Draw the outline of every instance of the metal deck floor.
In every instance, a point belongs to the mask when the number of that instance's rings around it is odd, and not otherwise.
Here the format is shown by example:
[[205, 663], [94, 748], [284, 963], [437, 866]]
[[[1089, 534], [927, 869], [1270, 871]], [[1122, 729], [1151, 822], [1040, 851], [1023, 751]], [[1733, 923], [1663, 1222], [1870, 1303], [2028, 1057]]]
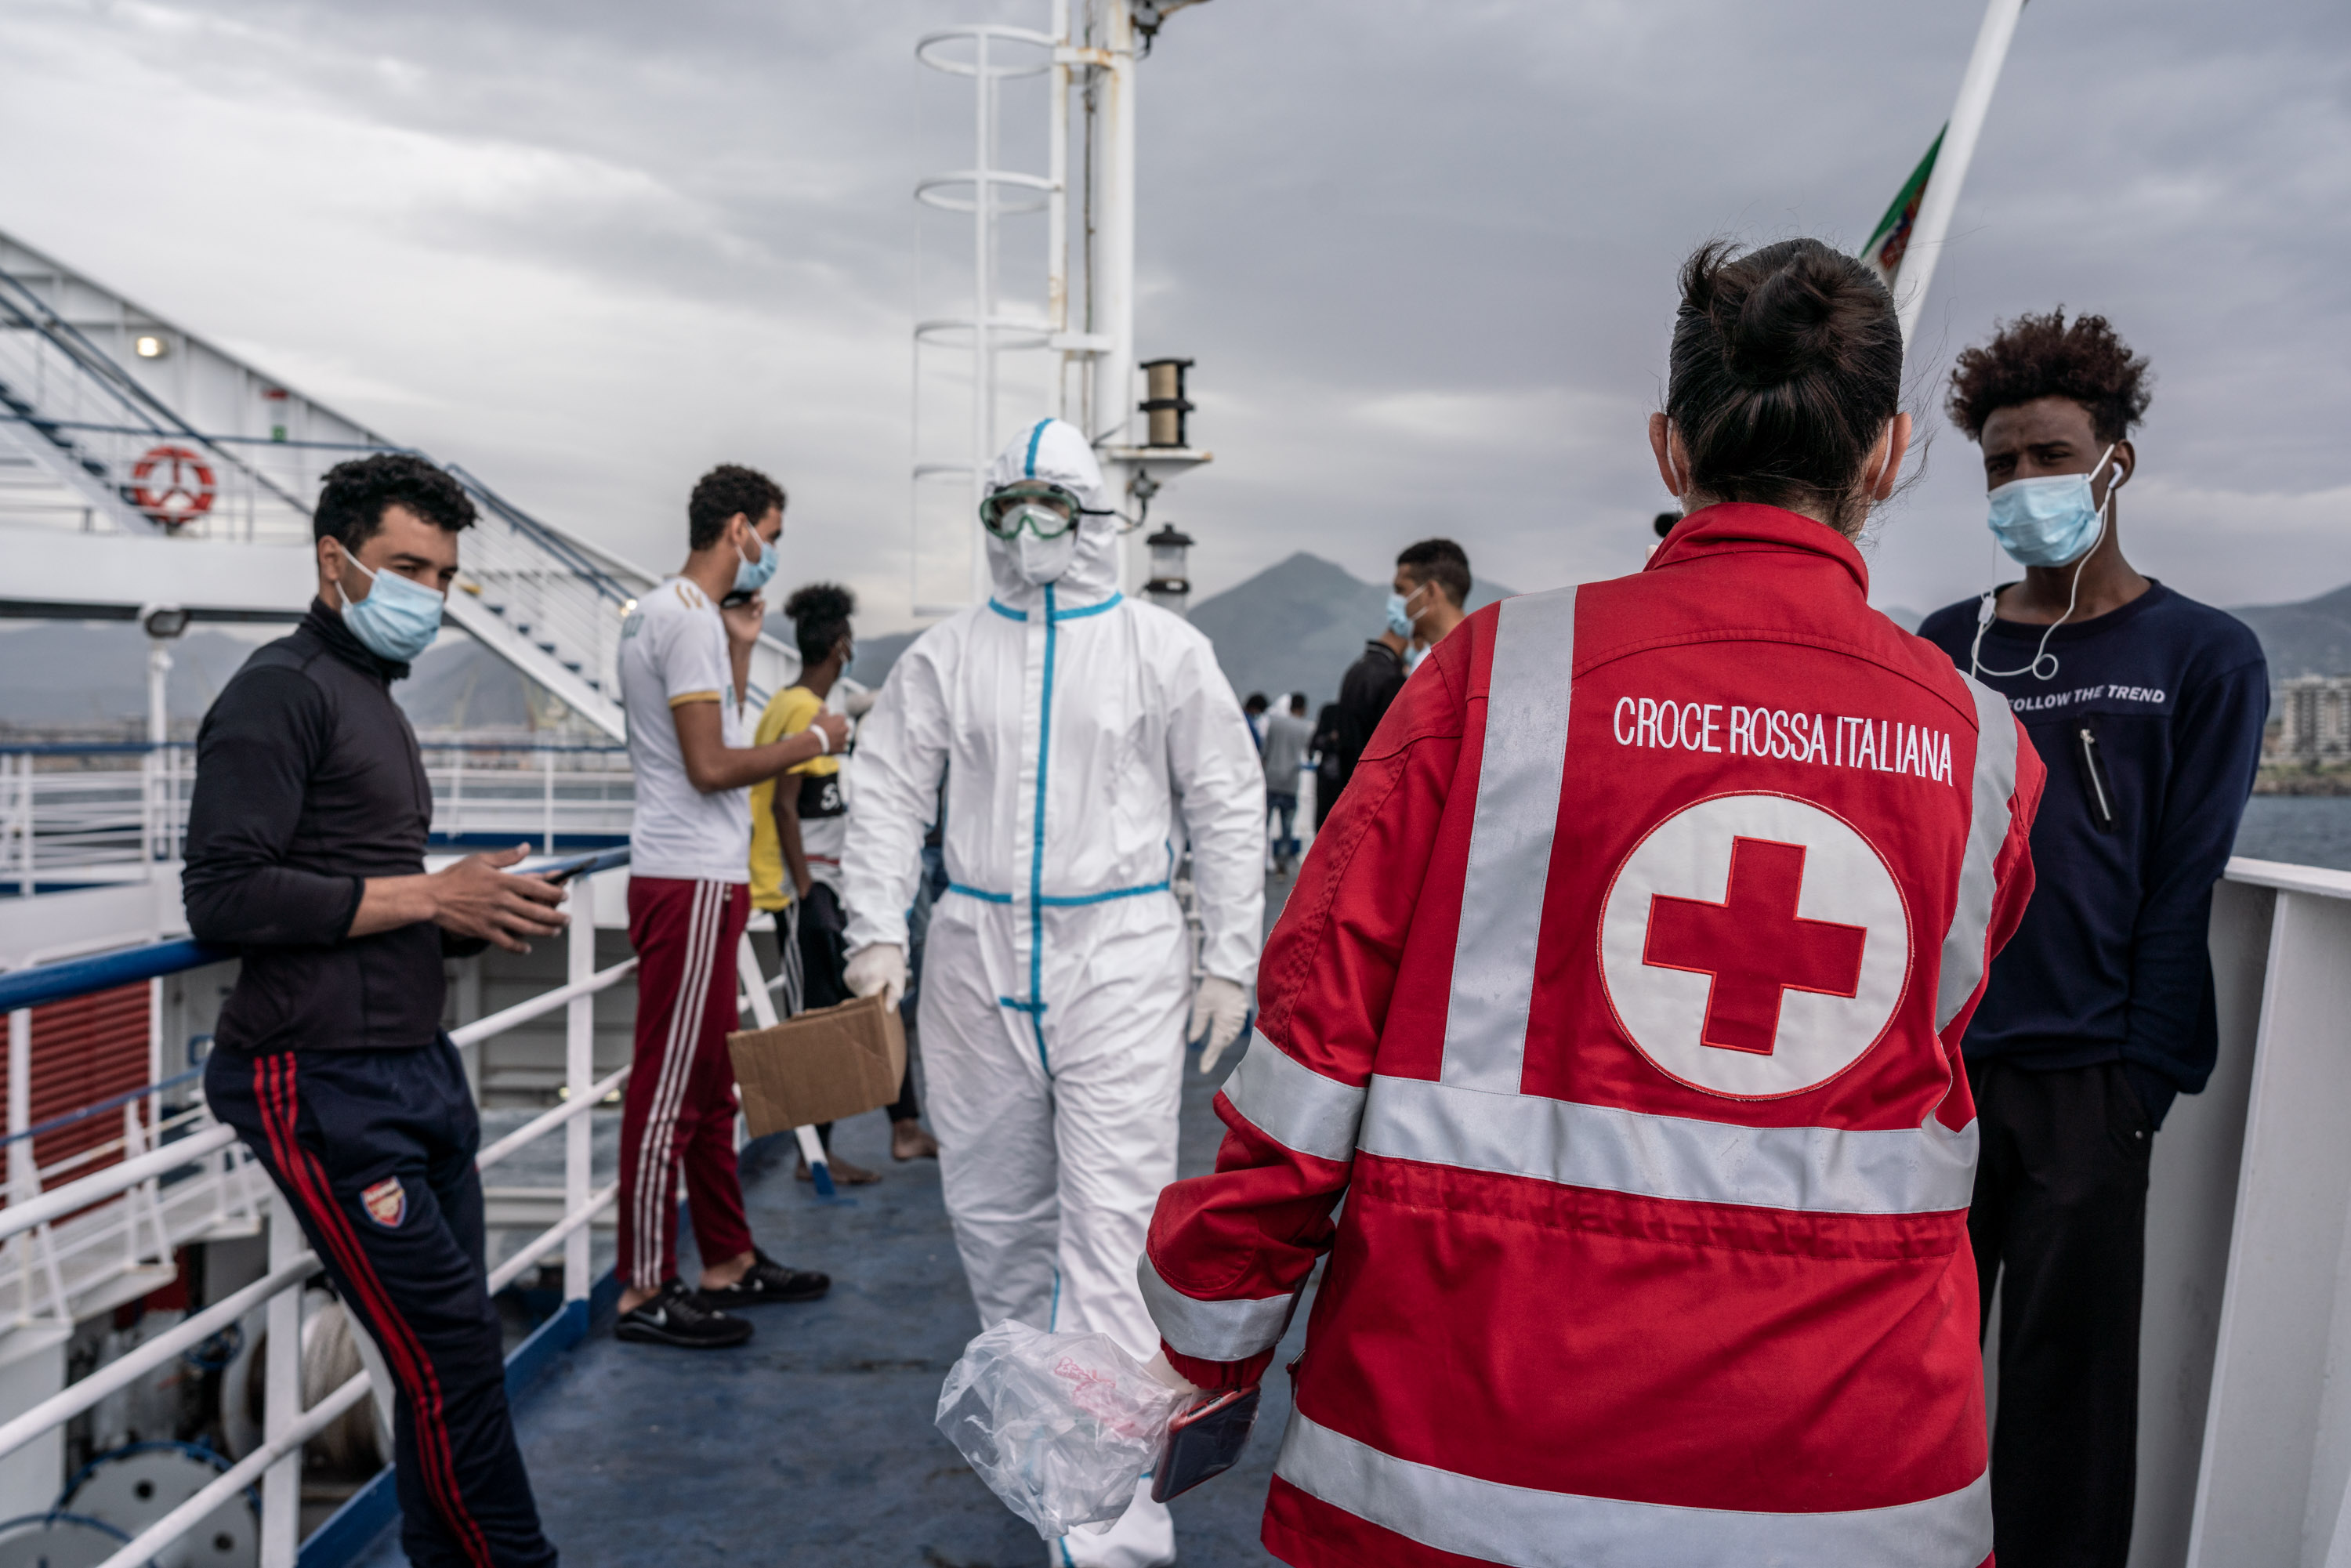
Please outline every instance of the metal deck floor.
[[[935, 1161], [895, 1166], [887, 1158], [887, 1120], [880, 1111], [841, 1124], [835, 1134], [844, 1157], [885, 1172], [883, 1181], [829, 1205], [794, 1179], [790, 1150], [761, 1145], [747, 1155], [745, 1197], [760, 1245], [785, 1262], [830, 1271], [835, 1287], [822, 1302], [760, 1309], [758, 1338], [737, 1352], [685, 1352], [613, 1341], [607, 1322], [524, 1394], [517, 1407], [519, 1434], [546, 1527], [567, 1563], [587, 1568], [717, 1563], [862, 1568], [1036, 1568], [1049, 1560], [1045, 1542], [996, 1500], [932, 1425], [939, 1385], [977, 1324], [952, 1242]], [[1259, 1521], [1290, 1403], [1285, 1364], [1301, 1349], [1307, 1312], [1301, 1311], [1267, 1380], [1261, 1416], [1242, 1465], [1174, 1503], [1181, 1560], [1198, 1568], [1273, 1563], [1258, 1542]], [[1186, 1176], [1210, 1169], [1221, 1129], [1209, 1107], [1216, 1085], [1196, 1071], [1186, 1069], [1180, 1169]], [[402, 1563], [394, 1527], [359, 1560], [371, 1568]]]

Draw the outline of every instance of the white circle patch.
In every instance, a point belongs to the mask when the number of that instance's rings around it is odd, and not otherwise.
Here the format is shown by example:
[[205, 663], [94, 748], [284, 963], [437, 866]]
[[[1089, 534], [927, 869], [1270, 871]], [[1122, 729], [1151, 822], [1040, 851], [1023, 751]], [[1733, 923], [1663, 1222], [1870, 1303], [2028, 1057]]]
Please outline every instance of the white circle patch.
[[1742, 792], [1692, 803], [1651, 831], [1631, 852], [1614, 877], [1601, 919], [1600, 956], [1604, 987], [1615, 1014], [1641, 1053], [1667, 1076], [1706, 1092], [1739, 1098], [1774, 1098], [1802, 1092], [1834, 1078], [1865, 1054], [1886, 1029], [1906, 986], [1911, 946], [1907, 912], [1899, 888], [1880, 853], [1851, 823], [1818, 806], [1780, 794]]

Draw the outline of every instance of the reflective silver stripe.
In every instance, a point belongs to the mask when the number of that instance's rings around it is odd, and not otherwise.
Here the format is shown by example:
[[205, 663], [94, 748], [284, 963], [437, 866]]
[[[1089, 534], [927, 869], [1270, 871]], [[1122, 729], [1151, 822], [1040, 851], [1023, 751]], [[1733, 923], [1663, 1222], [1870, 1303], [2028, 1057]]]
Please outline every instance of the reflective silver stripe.
[[1438, 1550], [1513, 1568], [1978, 1568], [1993, 1547], [1988, 1471], [1958, 1491], [1909, 1503], [1841, 1512], [1780, 1513], [1682, 1507], [1547, 1491], [1489, 1481], [1392, 1457], [1292, 1412], [1275, 1472], [1295, 1487], [1362, 1519]]
[[1300, 1292], [1256, 1300], [1203, 1301], [1186, 1295], [1163, 1281], [1146, 1252], [1137, 1262], [1137, 1277], [1147, 1309], [1165, 1343], [1180, 1354], [1197, 1359], [1222, 1362], [1238, 1361], [1274, 1348], [1285, 1333]]
[[1367, 1091], [1332, 1080], [1293, 1060], [1260, 1033], [1254, 1033], [1247, 1052], [1221, 1091], [1244, 1119], [1274, 1141], [1295, 1152], [1342, 1164], [1353, 1159]]
[[1441, 1075], [1446, 1083], [1507, 1093], [1520, 1089], [1541, 918], [1559, 808], [1569, 720], [1576, 588], [1508, 599], [1499, 609], [1489, 690], [1477, 795], [1453, 967]]
[[2005, 697], [1962, 674], [1977, 706], [1978, 735], [1970, 804], [1970, 821], [1951, 924], [1942, 945], [1936, 1011], [1937, 1032], [1947, 1027], [1983, 978], [1986, 963], [1985, 948], [1995, 892], [1994, 864], [2011, 827], [2009, 804], [2017, 784], [2016, 725]]
[[1954, 1133], [1931, 1116], [1917, 1129], [1860, 1131], [1818, 1127], [1747, 1127], [1519, 1094], [1496, 1094], [1384, 1075], [1373, 1077], [1359, 1148], [1364, 1153], [1657, 1198], [1829, 1213], [1891, 1215], [1962, 1210], [1970, 1201], [1980, 1139], [1975, 1122]]

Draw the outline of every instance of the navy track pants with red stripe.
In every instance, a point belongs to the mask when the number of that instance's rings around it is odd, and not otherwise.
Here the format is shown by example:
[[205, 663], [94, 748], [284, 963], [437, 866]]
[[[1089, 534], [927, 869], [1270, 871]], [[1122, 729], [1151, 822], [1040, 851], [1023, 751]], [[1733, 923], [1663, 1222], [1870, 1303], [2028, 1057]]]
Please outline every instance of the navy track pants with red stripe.
[[506, 1398], [501, 1325], [486, 1287], [484, 1194], [475, 1165], [480, 1125], [457, 1051], [446, 1036], [413, 1051], [298, 1051], [256, 1056], [217, 1050], [208, 1061], [204, 1090], [214, 1117], [235, 1128], [288, 1198], [341, 1299], [378, 1343], [397, 1385], [395, 1462], [403, 1550], [418, 1568], [554, 1564], [558, 1555], [543, 1534]]

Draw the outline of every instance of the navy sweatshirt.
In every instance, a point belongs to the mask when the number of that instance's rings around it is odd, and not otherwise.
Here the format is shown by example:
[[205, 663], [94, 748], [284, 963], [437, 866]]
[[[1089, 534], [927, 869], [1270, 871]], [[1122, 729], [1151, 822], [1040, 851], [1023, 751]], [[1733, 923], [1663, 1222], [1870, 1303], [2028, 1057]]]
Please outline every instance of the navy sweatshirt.
[[[1989, 674], [2027, 666], [2046, 627], [1995, 619], [1982, 638], [1979, 679], [2009, 697], [2050, 774], [2030, 841], [2037, 886], [2017, 934], [1993, 963], [1986, 993], [1962, 1043], [1969, 1061], [2005, 1059], [2025, 1068], [2059, 1069], [2119, 1061], [2158, 1125], [2176, 1093], [2200, 1092], [2217, 1059], [2217, 1026], [2208, 942], [2211, 887], [2223, 873], [2258, 766], [2269, 691], [2265, 660], [2254, 634], [2241, 621], [2156, 583], [2137, 600], [2096, 619], [2056, 627], [2046, 646], [2058, 664], [2051, 679]], [[1971, 599], [1929, 615], [1918, 632], [1969, 671], [1980, 601]]]

